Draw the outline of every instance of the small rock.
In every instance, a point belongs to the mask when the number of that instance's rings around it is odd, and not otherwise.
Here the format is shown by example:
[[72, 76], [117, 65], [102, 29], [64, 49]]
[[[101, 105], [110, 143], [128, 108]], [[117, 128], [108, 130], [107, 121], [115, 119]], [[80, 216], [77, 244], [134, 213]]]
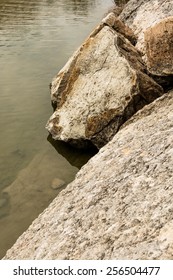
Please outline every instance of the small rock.
[[54, 178], [56, 179], [53, 179], [51, 186], [52, 189], [56, 190], [64, 186], [65, 185], [65, 181], [62, 180], [58, 178]]

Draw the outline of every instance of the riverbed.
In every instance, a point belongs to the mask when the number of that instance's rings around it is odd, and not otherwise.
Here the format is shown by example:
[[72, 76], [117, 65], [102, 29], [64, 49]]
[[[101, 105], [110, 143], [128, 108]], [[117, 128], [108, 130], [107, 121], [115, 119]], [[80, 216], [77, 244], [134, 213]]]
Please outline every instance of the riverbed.
[[52, 188], [52, 182], [56, 179], [64, 180], [64, 186], [73, 180], [77, 171], [92, 155], [94, 151], [80, 152], [62, 143], [52, 143], [45, 128], [45, 124], [52, 113], [49, 90], [49, 84], [54, 76], [63, 66], [75, 50], [89, 34], [97, 24], [114, 1], [110, 0], [58, 0], [39, 0], [35, 1], [13, 0], [0, 0], [0, 63], [1, 67], [0, 82], [0, 129], [1, 133], [0, 142], [0, 258], [4, 255], [6, 251], [15, 241], [18, 237], [47, 206], [63, 188], [58, 189]]

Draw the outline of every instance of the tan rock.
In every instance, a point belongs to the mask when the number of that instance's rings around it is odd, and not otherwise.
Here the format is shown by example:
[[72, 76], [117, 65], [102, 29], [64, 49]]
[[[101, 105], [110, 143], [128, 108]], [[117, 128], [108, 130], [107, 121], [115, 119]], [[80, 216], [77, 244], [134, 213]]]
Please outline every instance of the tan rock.
[[173, 15], [173, 1], [171, 0], [130, 0], [126, 5], [123, 10], [119, 17], [120, 21], [121, 20], [132, 29], [134, 33], [137, 37], [137, 43], [136, 47], [141, 51], [142, 51], [145, 56], [146, 53], [146, 51], [144, 41], [144, 34], [147, 29], [153, 26], [161, 21], [161, 20]]
[[54, 178], [51, 184], [51, 188], [55, 190], [58, 189], [63, 188], [61, 187], [65, 186], [65, 181], [62, 180], [58, 178]]
[[154, 75], [164, 76], [165, 75], [173, 75], [173, 17], [170, 17], [163, 20], [157, 24], [150, 28], [145, 32], [145, 39], [146, 51], [147, 65], [149, 72], [153, 74]]
[[49, 120], [46, 127], [52, 135], [54, 139], [74, 143], [81, 146], [81, 143], [89, 140], [99, 148], [108, 142], [115, 134], [118, 130], [120, 126], [138, 110], [148, 103], [152, 101], [163, 93], [162, 88], [145, 74], [145, 70], [140, 54], [130, 42], [125, 37], [118, 33], [110, 26], [114, 25], [116, 18], [111, 14], [106, 18], [77, 51], [54, 79], [52, 82], [51, 93], [52, 102], [56, 103], [57, 109]]
[[152, 259], [172, 259], [173, 239], [173, 205], [172, 201], [173, 193], [172, 183], [173, 177], [173, 91], [141, 109], [116, 135], [113, 139], [98, 152], [78, 173], [74, 181], [63, 190], [44, 212], [40, 215], [7, 253], [4, 259]]

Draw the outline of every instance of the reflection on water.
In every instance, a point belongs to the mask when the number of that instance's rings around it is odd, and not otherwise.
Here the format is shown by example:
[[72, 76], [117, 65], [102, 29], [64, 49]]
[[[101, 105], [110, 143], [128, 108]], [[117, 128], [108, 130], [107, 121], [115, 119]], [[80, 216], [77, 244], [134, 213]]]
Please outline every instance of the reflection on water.
[[0, 0], [0, 63], [1, 67], [0, 78], [0, 129], [1, 133], [0, 142], [0, 258], [4, 255], [5, 251], [13, 244], [15, 240], [28, 226], [31, 222], [50, 202], [59, 193], [51, 188], [51, 181], [57, 177], [68, 183], [73, 179], [78, 169], [74, 166], [80, 167], [92, 155], [79, 153], [60, 144], [54, 149], [46, 139], [47, 133], [44, 127], [52, 111], [48, 86], [52, 78], [62, 67], [73, 52], [90, 32], [113, 2], [112, 0], [37, 0]]

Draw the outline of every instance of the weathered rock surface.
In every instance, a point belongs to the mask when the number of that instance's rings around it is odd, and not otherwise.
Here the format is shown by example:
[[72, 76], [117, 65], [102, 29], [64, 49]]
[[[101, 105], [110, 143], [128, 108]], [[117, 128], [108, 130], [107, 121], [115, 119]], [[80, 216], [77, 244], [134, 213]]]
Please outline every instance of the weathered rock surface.
[[150, 28], [146, 30], [145, 35], [146, 55], [147, 63], [147, 67], [150, 73], [154, 75], [165, 76], [169, 75], [173, 75], [173, 17], [170, 17], [163, 20], [157, 24]]
[[52, 102], [56, 103], [57, 109], [49, 120], [46, 127], [52, 135], [54, 139], [74, 143], [80, 145], [84, 140], [89, 140], [99, 148], [108, 142], [115, 134], [121, 125], [137, 111], [145, 105], [151, 102], [163, 93], [162, 88], [155, 82], [145, 74], [146, 70], [141, 58], [140, 54], [130, 42], [123, 36], [115, 31], [121, 29], [123, 34], [133, 41], [134, 37], [132, 31], [124, 25], [111, 13], [102, 22], [72, 57], [52, 82], [51, 93]]
[[173, 193], [172, 183], [173, 179], [173, 90], [142, 109], [122, 127], [110, 142], [101, 149], [78, 173], [75, 180], [64, 189], [45, 211], [40, 215], [7, 253], [4, 259], [173, 259], [173, 205], [172, 201]]
[[144, 41], [144, 34], [147, 28], [151, 27], [158, 23], [163, 19], [173, 15], [173, 1], [171, 0], [130, 0], [126, 5], [123, 10], [119, 17], [120, 21], [121, 20], [133, 30], [135, 34], [138, 38], [136, 47], [141, 51], [142, 51], [145, 56], [146, 52]]

